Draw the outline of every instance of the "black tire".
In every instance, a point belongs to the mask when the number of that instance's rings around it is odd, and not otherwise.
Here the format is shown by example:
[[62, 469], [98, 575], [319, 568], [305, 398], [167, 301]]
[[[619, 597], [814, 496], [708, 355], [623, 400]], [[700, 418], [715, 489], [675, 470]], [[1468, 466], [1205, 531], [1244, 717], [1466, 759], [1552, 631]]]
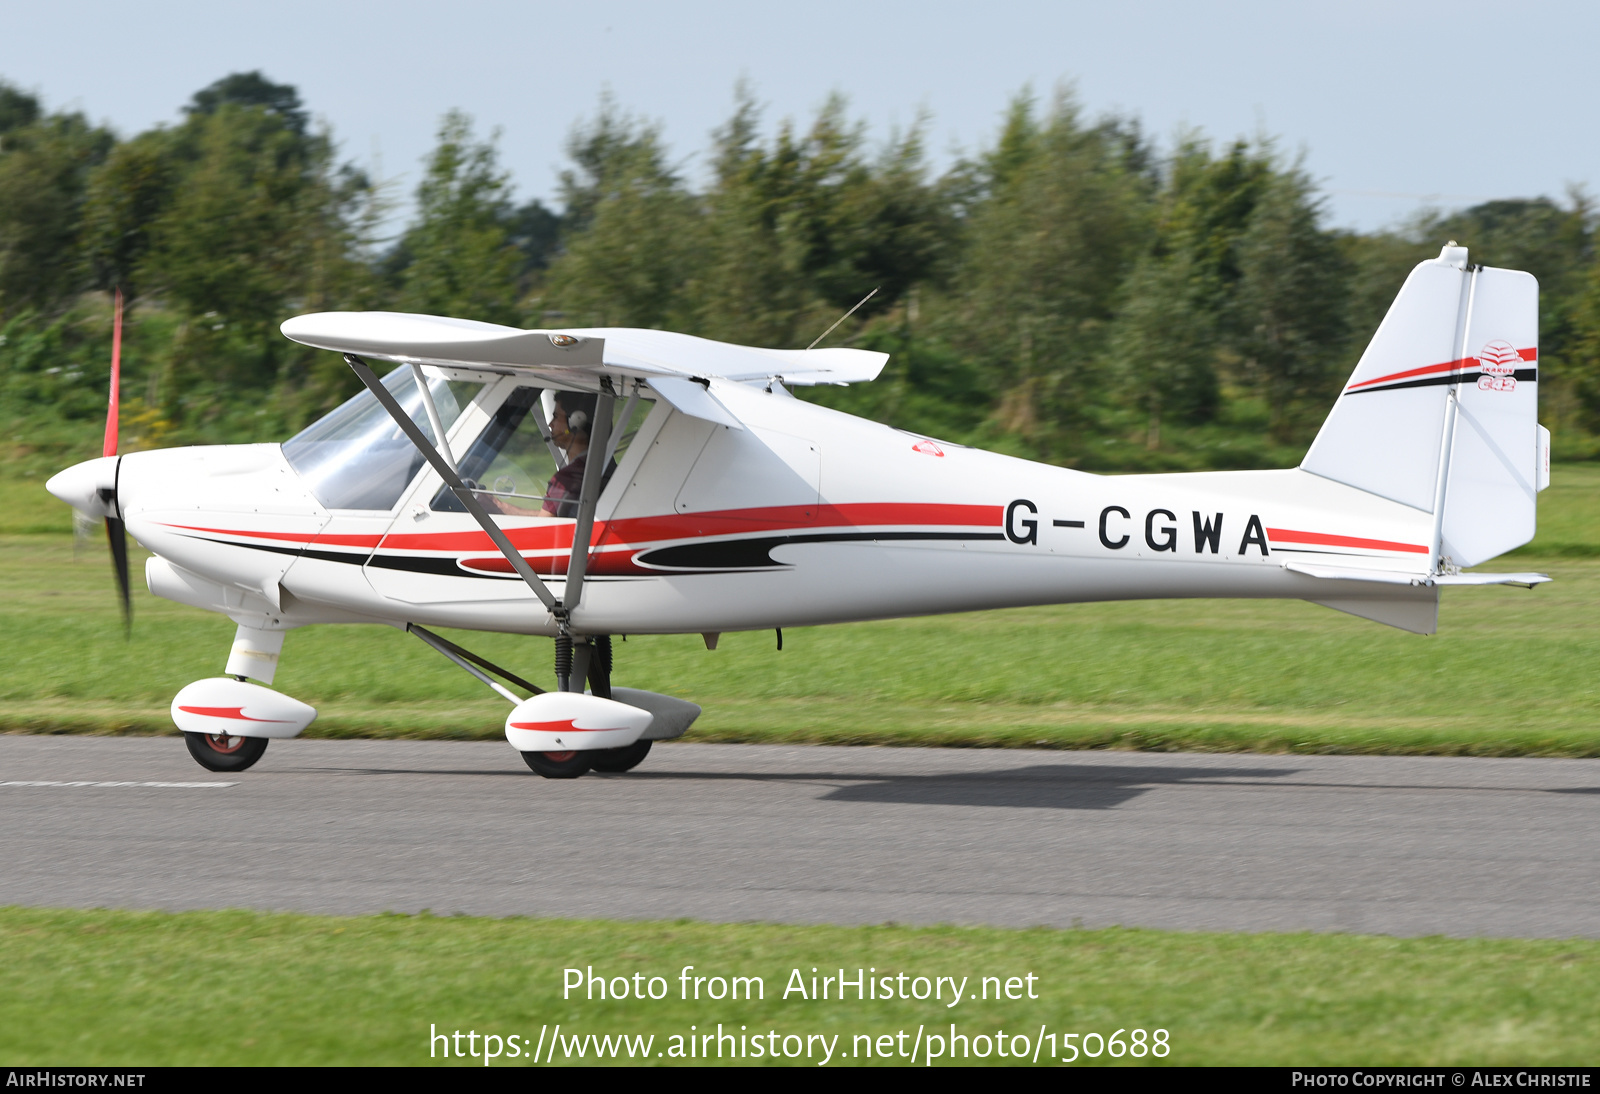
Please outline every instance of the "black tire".
[[264, 738], [211, 735], [185, 731], [184, 736], [190, 755], [203, 767], [214, 772], [240, 772], [249, 768], [259, 760], [266, 750], [269, 740]]
[[571, 779], [579, 777], [589, 771], [595, 752], [591, 750], [584, 751], [548, 752], [525, 751], [521, 754], [529, 768], [542, 777], [554, 779]]
[[606, 773], [622, 773], [632, 769], [645, 759], [651, 750], [652, 740], [644, 739], [627, 746], [609, 749], [597, 750], [592, 753], [593, 758], [591, 762], [593, 770]]

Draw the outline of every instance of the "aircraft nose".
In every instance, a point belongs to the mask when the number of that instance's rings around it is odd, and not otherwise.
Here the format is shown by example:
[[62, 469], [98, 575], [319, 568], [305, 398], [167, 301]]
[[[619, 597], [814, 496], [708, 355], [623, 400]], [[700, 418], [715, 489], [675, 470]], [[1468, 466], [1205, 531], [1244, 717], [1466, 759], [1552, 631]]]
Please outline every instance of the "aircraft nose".
[[112, 456], [88, 460], [61, 471], [46, 481], [46, 489], [54, 496], [93, 518], [103, 518], [111, 512], [117, 481], [117, 462], [120, 457]]

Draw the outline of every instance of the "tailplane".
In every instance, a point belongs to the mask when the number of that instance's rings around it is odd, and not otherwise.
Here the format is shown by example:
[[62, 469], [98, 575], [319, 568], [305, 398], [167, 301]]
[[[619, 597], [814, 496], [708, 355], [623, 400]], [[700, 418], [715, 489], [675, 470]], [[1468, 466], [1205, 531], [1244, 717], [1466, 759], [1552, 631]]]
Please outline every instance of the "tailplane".
[[1429, 571], [1440, 576], [1485, 561], [1533, 539], [1537, 492], [1548, 483], [1549, 434], [1537, 422], [1538, 352], [1538, 285], [1529, 273], [1469, 265], [1466, 248], [1451, 245], [1413, 269], [1300, 466], [1306, 471], [1434, 514]]

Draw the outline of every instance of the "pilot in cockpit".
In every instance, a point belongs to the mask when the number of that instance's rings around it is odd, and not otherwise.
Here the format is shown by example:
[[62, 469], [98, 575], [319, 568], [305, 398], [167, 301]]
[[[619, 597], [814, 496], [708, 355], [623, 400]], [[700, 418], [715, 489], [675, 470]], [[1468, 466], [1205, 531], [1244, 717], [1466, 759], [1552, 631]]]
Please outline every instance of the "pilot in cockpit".
[[570, 518], [576, 517], [593, 422], [598, 400], [596, 394], [574, 391], [554, 392], [554, 407], [549, 425], [552, 441], [564, 452], [567, 461], [549, 480], [542, 506], [537, 509], [520, 507], [503, 497], [486, 495], [484, 499], [490, 506], [507, 515]]

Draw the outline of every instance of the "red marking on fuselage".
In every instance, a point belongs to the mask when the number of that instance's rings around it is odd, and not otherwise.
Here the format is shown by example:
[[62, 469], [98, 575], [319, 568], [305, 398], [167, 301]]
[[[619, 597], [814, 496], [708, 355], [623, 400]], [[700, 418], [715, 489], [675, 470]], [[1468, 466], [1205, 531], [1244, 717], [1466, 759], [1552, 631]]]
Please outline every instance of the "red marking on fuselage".
[[1427, 546], [1404, 543], [1393, 541], [1273, 528], [1266, 528], [1269, 541], [1276, 542], [1361, 548], [1424, 554], [1430, 553]]
[[292, 542], [306, 546], [324, 544], [339, 546], [376, 547], [384, 537], [380, 534], [331, 534], [296, 532], [280, 532], [215, 528], [172, 524], [162, 526], [185, 531], [197, 531], [215, 534]]
[[243, 715], [241, 707], [204, 707], [180, 706], [179, 710], [184, 712], [203, 716], [250, 722], [265, 723], [291, 724], [291, 720], [264, 719], [251, 717]]
[[[1350, 384], [1346, 390], [1352, 391], [1381, 383], [1454, 371], [1462, 371], [1482, 367], [1479, 359], [1475, 357], [1466, 358], [1405, 370]], [[1517, 351], [1521, 360], [1530, 362], [1537, 359], [1537, 348], [1524, 348]]]
[[[650, 544], [657, 541], [800, 529], [899, 525], [996, 527], [1002, 522], [1003, 507], [996, 505], [888, 502], [809, 506], [781, 506], [635, 517], [595, 524], [592, 542], [596, 549]], [[437, 533], [398, 533], [387, 535], [330, 535], [258, 531], [195, 526], [165, 525], [177, 529], [222, 535], [293, 542], [309, 546], [320, 544], [371, 547], [409, 551], [459, 552], [494, 551], [496, 547], [485, 532], [477, 529]], [[502, 530], [518, 552], [563, 554], [571, 550], [575, 520], [526, 518], [534, 523], [519, 526], [508, 521]]]

